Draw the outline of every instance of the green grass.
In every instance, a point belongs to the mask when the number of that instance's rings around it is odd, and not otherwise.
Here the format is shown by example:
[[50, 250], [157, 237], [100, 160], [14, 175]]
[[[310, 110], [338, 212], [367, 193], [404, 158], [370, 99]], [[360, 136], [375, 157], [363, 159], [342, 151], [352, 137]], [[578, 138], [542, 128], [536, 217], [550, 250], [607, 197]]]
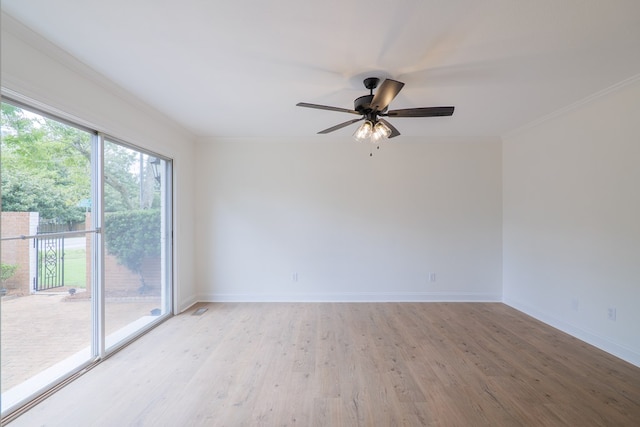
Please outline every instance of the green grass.
[[87, 264], [86, 251], [83, 249], [71, 249], [65, 250], [64, 265], [64, 284], [69, 287], [86, 288], [86, 272]]
[[86, 249], [68, 249], [64, 251], [64, 285], [67, 287], [86, 288], [86, 280], [87, 264]]

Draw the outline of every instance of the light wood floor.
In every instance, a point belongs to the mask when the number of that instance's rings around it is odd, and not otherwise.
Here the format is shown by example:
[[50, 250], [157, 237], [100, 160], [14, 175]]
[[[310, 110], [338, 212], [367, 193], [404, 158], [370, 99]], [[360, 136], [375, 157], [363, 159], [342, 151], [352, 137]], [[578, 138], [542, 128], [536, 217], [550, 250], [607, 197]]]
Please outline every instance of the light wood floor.
[[249, 303], [245, 304], [203, 304], [209, 310], [201, 316], [191, 316], [193, 310], [173, 318], [12, 422], [9, 426], [282, 426], [408, 426], [431, 425], [454, 426], [640, 426], [640, 369], [542, 324], [500, 303], [449, 303], [311, 304]]

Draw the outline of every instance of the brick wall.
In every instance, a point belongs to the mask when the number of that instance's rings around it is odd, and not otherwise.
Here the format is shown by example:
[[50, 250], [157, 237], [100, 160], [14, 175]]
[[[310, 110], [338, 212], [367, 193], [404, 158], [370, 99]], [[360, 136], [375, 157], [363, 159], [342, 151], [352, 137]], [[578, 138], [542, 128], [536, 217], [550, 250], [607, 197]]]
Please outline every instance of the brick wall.
[[[14, 240], [2, 241], [1, 254], [1, 263], [6, 264], [17, 265], [18, 267], [14, 275], [1, 286], [7, 288], [9, 294], [25, 295], [30, 293], [32, 280], [35, 275], [35, 251], [32, 238], [22, 240]], [[38, 222], [38, 213], [32, 212], [1, 212], [1, 233], [3, 238], [35, 234]]]

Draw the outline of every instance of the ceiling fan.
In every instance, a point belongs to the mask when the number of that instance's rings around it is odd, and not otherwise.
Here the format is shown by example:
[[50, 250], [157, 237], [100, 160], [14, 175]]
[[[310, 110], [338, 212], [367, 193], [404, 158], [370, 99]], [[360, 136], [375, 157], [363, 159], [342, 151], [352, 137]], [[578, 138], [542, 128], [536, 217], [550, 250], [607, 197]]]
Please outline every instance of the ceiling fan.
[[353, 136], [356, 140], [363, 141], [369, 138], [372, 142], [377, 143], [386, 138], [392, 138], [401, 134], [391, 123], [381, 117], [424, 117], [451, 116], [454, 111], [454, 106], [411, 108], [407, 109], [387, 110], [390, 103], [398, 94], [405, 84], [388, 78], [384, 80], [374, 95], [373, 91], [378, 85], [380, 79], [373, 77], [364, 79], [364, 86], [371, 91], [369, 95], [359, 97], [354, 100], [354, 109], [350, 109], [300, 102], [296, 106], [342, 112], [363, 116], [320, 131], [318, 134], [326, 134], [363, 120], [365, 121], [356, 131]]

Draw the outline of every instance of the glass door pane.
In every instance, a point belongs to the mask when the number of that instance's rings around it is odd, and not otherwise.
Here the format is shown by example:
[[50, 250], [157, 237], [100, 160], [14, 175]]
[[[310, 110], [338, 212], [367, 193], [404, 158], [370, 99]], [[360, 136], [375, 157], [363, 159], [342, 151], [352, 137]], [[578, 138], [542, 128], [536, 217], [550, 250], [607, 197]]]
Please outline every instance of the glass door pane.
[[170, 252], [167, 245], [168, 204], [166, 195], [168, 163], [164, 160], [113, 141], [104, 140], [104, 230], [105, 252], [104, 256], [105, 348], [109, 351], [170, 312], [169, 283]]
[[0, 288], [1, 300], [1, 370], [2, 412], [61, 380], [95, 358], [91, 345], [92, 332], [91, 251], [86, 239], [92, 233], [89, 219], [91, 204], [91, 153], [94, 135], [85, 131], [8, 103], [2, 103], [2, 210], [1, 219], [2, 241], [0, 261], [2, 272]]

